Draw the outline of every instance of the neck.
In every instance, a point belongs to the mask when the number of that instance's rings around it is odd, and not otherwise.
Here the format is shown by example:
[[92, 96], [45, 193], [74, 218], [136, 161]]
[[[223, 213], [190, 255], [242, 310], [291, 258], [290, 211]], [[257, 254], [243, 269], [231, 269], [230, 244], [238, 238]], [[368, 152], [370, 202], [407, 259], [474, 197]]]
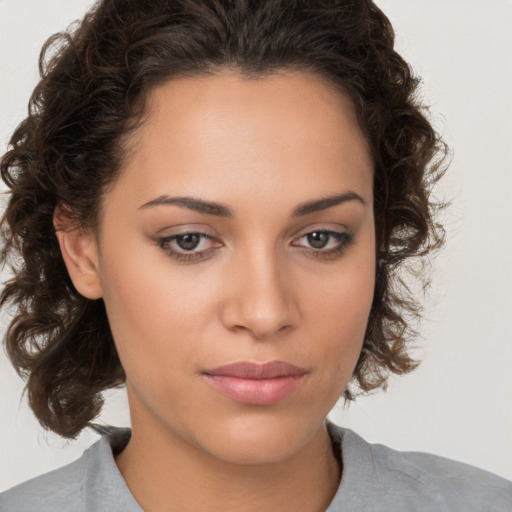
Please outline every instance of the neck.
[[327, 508], [338, 488], [340, 477], [340, 468], [333, 454], [330, 438], [324, 426], [320, 427], [311, 440], [301, 450], [285, 460], [268, 464], [234, 464], [209, 455], [169, 432], [157, 427], [151, 429], [146, 422], [142, 430], [132, 418], [132, 438], [123, 452], [116, 457], [116, 462], [130, 490], [143, 509], [148, 511], [157, 510], [163, 512], [178, 510], [185, 512], [194, 511], [216, 512], [276, 510], [293, 510], [299, 512], [320, 512]]

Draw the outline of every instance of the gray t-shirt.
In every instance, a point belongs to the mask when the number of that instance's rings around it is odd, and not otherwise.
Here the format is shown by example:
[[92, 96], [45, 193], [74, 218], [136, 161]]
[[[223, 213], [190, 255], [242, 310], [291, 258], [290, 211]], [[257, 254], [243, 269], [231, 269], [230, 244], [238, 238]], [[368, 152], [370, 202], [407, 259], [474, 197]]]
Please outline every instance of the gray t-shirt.
[[[352, 431], [329, 424], [329, 430], [334, 446], [341, 446], [343, 473], [339, 488], [326, 512], [489, 512], [512, 512], [512, 482], [477, 468], [437, 456], [423, 453], [397, 451], [378, 444], [370, 444]], [[111, 428], [76, 461], [64, 467], [31, 480], [0, 494], [0, 512], [143, 512], [133, 497], [115, 463], [113, 453], [118, 453], [126, 446], [131, 434], [129, 429]]]

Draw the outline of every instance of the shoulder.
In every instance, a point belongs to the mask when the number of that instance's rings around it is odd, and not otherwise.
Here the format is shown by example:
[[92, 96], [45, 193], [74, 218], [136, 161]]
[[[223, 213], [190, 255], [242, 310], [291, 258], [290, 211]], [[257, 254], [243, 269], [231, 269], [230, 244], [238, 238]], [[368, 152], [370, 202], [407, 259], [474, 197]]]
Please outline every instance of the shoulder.
[[83, 476], [89, 454], [88, 449], [79, 459], [63, 467], [27, 481], [12, 488], [0, 494], [0, 511], [33, 512], [38, 510], [57, 511], [63, 512], [80, 510], [83, 497]]
[[101, 439], [95, 443], [75, 462], [21, 484], [0, 494], [0, 512], [74, 512], [92, 510], [107, 510], [111, 512], [141, 512], [140, 508], [129, 491], [114, 461], [114, 454], [123, 449], [129, 439], [131, 432], [127, 429], [117, 429], [109, 426], [108, 430], [97, 431], [102, 434]]
[[358, 490], [367, 493], [366, 501], [372, 510], [387, 510], [386, 507], [393, 506], [393, 510], [398, 512], [403, 510], [480, 512], [484, 510], [496, 512], [512, 512], [512, 482], [494, 474], [470, 465], [427, 453], [398, 451], [380, 444], [370, 444], [352, 431], [336, 427], [342, 440], [342, 458], [346, 464], [347, 478], [352, 479], [359, 471], [359, 480], [364, 472], [366, 491]]
[[440, 456], [418, 452], [402, 452], [377, 444], [371, 446], [371, 452], [376, 470], [382, 481], [393, 482], [396, 487], [403, 488], [417, 488], [437, 502], [441, 510], [453, 510], [480, 511], [484, 510], [503, 511], [512, 512], [512, 482], [491, 473], [467, 464], [448, 459]]

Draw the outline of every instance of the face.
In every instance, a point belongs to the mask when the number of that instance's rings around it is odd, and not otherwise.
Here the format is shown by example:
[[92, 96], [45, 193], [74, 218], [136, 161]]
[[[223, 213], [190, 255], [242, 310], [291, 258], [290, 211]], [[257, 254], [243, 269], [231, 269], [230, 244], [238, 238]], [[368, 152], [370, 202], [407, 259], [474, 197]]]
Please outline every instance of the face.
[[375, 265], [375, 245], [371, 158], [350, 101], [312, 75], [288, 71], [253, 82], [227, 72], [215, 76], [175, 79], [155, 89], [150, 98], [146, 123], [133, 134], [131, 151], [117, 182], [104, 198], [99, 236], [97, 274], [116, 345], [126, 374], [134, 434], [165, 435], [223, 460], [249, 464], [282, 461], [307, 446], [323, 427], [324, 419], [343, 391], [358, 360], [373, 296]]

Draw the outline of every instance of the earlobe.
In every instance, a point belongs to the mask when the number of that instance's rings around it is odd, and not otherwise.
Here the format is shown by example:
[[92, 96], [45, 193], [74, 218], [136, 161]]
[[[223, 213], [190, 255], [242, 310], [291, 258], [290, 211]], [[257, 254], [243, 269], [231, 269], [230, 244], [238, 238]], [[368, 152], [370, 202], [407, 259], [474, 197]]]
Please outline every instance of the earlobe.
[[102, 297], [101, 281], [99, 275], [99, 263], [97, 243], [95, 233], [91, 230], [78, 229], [65, 227], [65, 222], [62, 222], [62, 211], [57, 208], [54, 215], [54, 225], [62, 256], [71, 279], [76, 289], [80, 294], [89, 299], [98, 299]]

